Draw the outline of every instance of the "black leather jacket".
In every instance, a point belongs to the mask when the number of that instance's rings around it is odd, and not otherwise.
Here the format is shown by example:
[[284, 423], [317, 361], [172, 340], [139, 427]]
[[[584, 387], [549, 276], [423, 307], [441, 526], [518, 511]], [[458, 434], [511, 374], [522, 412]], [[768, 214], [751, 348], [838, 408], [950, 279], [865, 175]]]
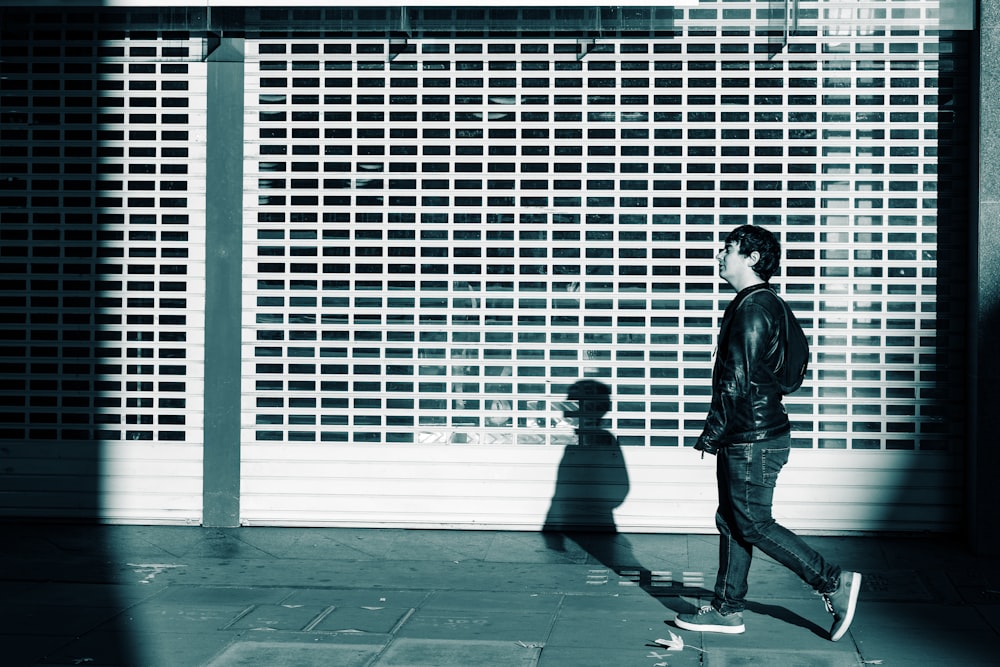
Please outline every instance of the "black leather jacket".
[[755, 442], [773, 438], [790, 431], [790, 425], [782, 400], [782, 394], [774, 374], [783, 356], [780, 346], [784, 344], [781, 324], [784, 316], [782, 306], [767, 284], [757, 284], [740, 291], [726, 309], [721, 325], [712, 380], [712, 400], [703, 431], [694, 448], [714, 455], [722, 447], [734, 443]]

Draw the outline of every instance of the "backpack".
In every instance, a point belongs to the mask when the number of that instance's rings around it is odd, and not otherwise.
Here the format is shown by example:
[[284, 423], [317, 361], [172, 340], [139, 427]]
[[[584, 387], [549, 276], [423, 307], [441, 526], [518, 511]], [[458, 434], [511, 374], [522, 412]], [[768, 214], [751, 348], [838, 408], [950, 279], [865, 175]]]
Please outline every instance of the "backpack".
[[810, 357], [809, 342], [798, 320], [786, 302], [775, 294], [783, 307], [785, 318], [784, 336], [786, 344], [782, 361], [775, 373], [780, 388], [783, 394], [789, 394], [799, 389], [805, 378]]

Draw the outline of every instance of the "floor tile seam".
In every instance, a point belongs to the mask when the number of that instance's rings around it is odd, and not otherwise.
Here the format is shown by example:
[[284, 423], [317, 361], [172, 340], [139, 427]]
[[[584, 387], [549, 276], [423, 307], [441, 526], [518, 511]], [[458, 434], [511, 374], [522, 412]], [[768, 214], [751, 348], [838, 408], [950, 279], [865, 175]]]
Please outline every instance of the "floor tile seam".
[[[88, 635], [101, 633], [102, 628], [113, 628], [123, 620], [127, 621], [126, 615], [133, 611], [137, 607], [145, 601], [134, 602], [117, 610], [117, 612], [106, 617], [102, 616], [98, 617], [85, 629], [81, 630], [75, 634], [75, 639], [64, 645], [67, 647], [81, 637]], [[84, 605], [78, 606], [74, 605], [67, 608], [78, 608]]]
[[[167, 593], [172, 593], [176, 594], [188, 591], [215, 589], [229, 591], [234, 590], [251, 591], [259, 589], [265, 591], [288, 590], [290, 594], [300, 590], [304, 587], [285, 584], [248, 584], [208, 582], [204, 583], [192, 583], [181, 582], [164, 584], [152, 597], [161, 597]], [[327, 587], [316, 587], [317, 590], [328, 590]], [[138, 588], [139, 584], [133, 584]]]
[[243, 619], [250, 615], [255, 609], [259, 608], [260, 604], [252, 603], [243, 608], [243, 610], [235, 615], [230, 621], [222, 626], [219, 630], [224, 631], [230, 630]]
[[234, 533], [234, 537], [230, 538], [236, 541], [245, 547], [266, 555], [273, 559], [282, 559], [281, 555], [272, 552], [262, 547], [247, 541], [241, 533]]
[[546, 646], [550, 643], [554, 629], [563, 609], [566, 597], [561, 594], [555, 609], [550, 612], [548, 625], [544, 633], [540, 646], [536, 647], [538, 651], [536, 655], [536, 659], [540, 659], [541, 654]]
[[350, 556], [335, 556], [339, 559], [361, 561], [386, 559], [395, 547], [392, 541], [387, 545], [380, 547], [368, 548], [373, 545], [351, 544], [349, 540], [342, 538], [329, 538], [330, 544], [323, 544], [312, 542], [305, 544], [300, 543], [301, 536], [292, 542], [287, 542], [277, 545], [266, 546], [261, 542], [255, 541], [249, 535], [245, 535], [239, 539], [243, 544], [279, 559], [323, 560], [331, 558], [331, 551], [344, 552], [350, 552]]
[[[137, 539], [142, 541], [146, 547], [154, 549], [174, 558], [180, 558], [184, 557], [184, 551], [176, 552], [166, 547], [163, 543], [163, 541], [153, 541], [148, 537], [143, 535], [137, 530]], [[112, 550], [117, 550], [117, 548], [110, 545], [106, 545], [105, 548]], [[196, 542], [201, 542], [200, 538]], [[190, 547], [186, 550], [189, 551]]]
[[[387, 632], [383, 632], [359, 630], [326, 630], [314, 628], [310, 629], [291, 630], [287, 629], [249, 628], [218, 628], [211, 633], [219, 633], [223, 632], [232, 633], [238, 638], [248, 642], [267, 642], [278, 641], [289, 644], [316, 643], [318, 638], [333, 639], [343, 639], [355, 643], [377, 645], [384, 645], [389, 642], [391, 635]], [[337, 645], [343, 642], [330, 642]], [[212, 634], [207, 632], [203, 634]]]
[[77, 643], [82, 635], [76, 634], [78, 635], [45, 635], [48, 637], [62, 637], [66, 640], [54, 647], [46, 649], [46, 655], [41, 657], [42, 662], [37, 664], [44, 664], [50, 655], [58, 655], [68, 651], [75, 643]]
[[[327, 605], [313, 615], [298, 629], [281, 628], [276, 630], [284, 633], [306, 637], [319, 635], [324, 636], [331, 636], [352, 635], [355, 633], [343, 630], [328, 630], [316, 629], [320, 624], [335, 611], [341, 608], [334, 605]], [[237, 632], [240, 636], [257, 631], [276, 631], [271, 628], [255, 628], [251, 627], [243, 628], [234, 627], [241, 621], [257, 611], [269, 607], [281, 607], [281, 603], [251, 603], [242, 609], [231, 619], [223, 625], [210, 632]], [[368, 637], [384, 634], [376, 632], [358, 631]]]
[[[387, 638], [365, 664], [365, 667], [375, 667], [382, 658], [399, 638], [397, 634], [400, 629], [405, 626], [405, 623], [398, 623], [393, 627], [391, 632], [387, 634]], [[406, 620], [412, 617], [412, 613], [406, 616]], [[411, 608], [411, 612], [415, 611]]]
[[396, 639], [397, 635], [416, 614], [420, 611], [426, 609], [426, 604], [433, 599], [435, 591], [431, 590], [426, 590], [421, 598], [414, 604], [408, 607], [406, 613], [393, 625], [388, 634], [390, 640], [386, 643], [386, 647]]

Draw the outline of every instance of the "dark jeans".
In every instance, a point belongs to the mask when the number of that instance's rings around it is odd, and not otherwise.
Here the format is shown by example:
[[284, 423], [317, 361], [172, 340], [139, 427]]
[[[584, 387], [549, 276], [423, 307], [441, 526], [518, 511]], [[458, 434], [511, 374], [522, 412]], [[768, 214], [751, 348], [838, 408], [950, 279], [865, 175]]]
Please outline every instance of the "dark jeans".
[[841, 568], [830, 564], [799, 537], [776, 522], [772, 516], [773, 492], [779, 472], [788, 460], [790, 448], [790, 436], [786, 434], [774, 439], [752, 443], [732, 444], [720, 449], [717, 455], [717, 473], [719, 504], [716, 521], [720, 534], [720, 563], [714, 593], [713, 606], [724, 614], [744, 610], [753, 548], [757, 548], [792, 571], [815, 590], [822, 593], [836, 590]]

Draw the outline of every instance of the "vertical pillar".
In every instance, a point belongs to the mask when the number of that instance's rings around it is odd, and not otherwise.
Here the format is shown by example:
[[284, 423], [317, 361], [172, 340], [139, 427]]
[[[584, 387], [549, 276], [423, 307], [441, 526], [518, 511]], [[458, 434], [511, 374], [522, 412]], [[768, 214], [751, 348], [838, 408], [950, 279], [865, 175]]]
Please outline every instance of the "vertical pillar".
[[207, 58], [206, 242], [205, 367], [203, 497], [203, 526], [234, 527], [240, 524], [240, 445], [241, 345], [244, 78], [244, 39], [223, 37], [209, 40], [214, 48]]
[[997, 408], [1000, 404], [1000, 303], [1000, 2], [979, 2], [978, 70], [978, 85], [973, 86], [973, 104], [978, 113], [978, 122], [973, 123], [973, 156], [976, 177], [972, 185], [974, 199], [971, 244], [971, 296], [970, 357], [971, 405], [968, 467], [969, 493], [969, 535], [971, 548], [980, 553], [1000, 555], [1000, 485], [995, 481], [1000, 466], [1000, 424], [997, 420]]

